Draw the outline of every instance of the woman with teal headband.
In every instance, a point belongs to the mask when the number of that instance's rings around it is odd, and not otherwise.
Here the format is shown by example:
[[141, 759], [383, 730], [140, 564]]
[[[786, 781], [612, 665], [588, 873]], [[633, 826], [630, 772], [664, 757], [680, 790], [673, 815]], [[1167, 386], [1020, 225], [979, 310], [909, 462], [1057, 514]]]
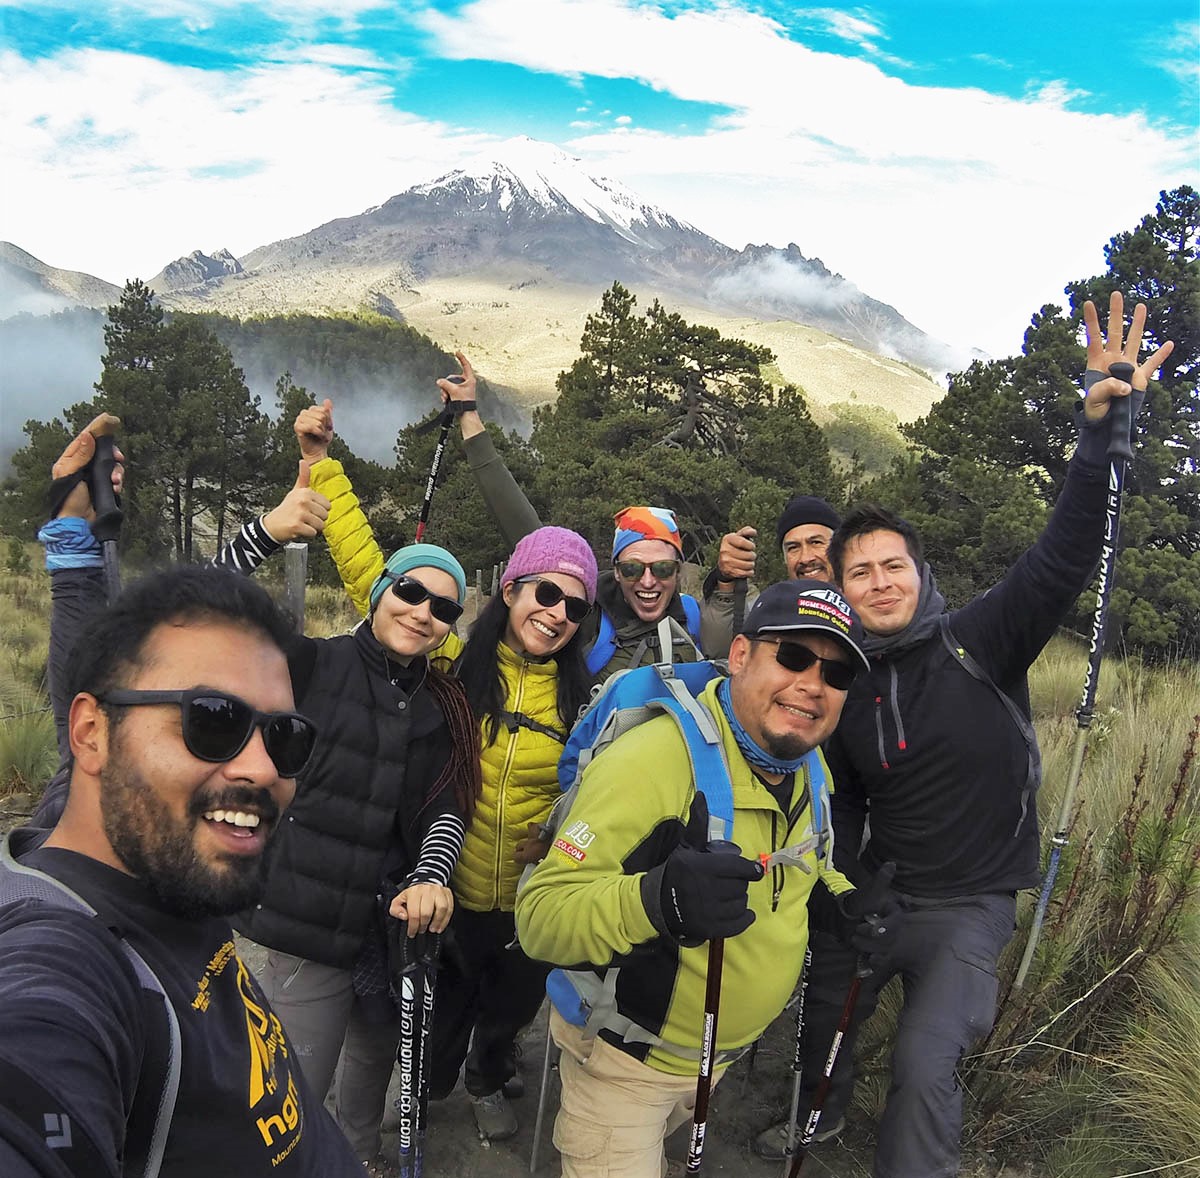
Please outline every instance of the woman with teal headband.
[[[334, 1114], [368, 1173], [388, 1171], [379, 1154], [380, 1127], [401, 1028], [389, 989], [385, 942], [377, 895], [400, 889], [390, 907], [391, 916], [407, 922], [409, 933], [444, 930], [454, 906], [449, 881], [479, 789], [479, 732], [460, 684], [431, 665], [428, 655], [448, 637], [466, 598], [466, 578], [460, 563], [445, 548], [419, 543], [394, 552], [371, 584], [368, 617], [352, 633], [328, 639], [297, 637], [288, 657], [297, 707], [316, 722], [321, 736], [311, 764], [297, 784], [296, 799], [265, 853], [265, 889], [260, 903], [236, 922], [241, 932], [269, 949], [262, 983], [314, 1090], [323, 1094], [334, 1084]], [[322, 529], [326, 501], [298, 486], [278, 509], [247, 525], [217, 561], [249, 571], [285, 540]], [[295, 531], [288, 504], [318, 511], [306, 533]]]
[[[482, 789], [453, 878], [457, 912], [451, 929], [458, 952], [443, 955], [430, 1053], [430, 1097], [437, 1100], [455, 1087], [462, 1069], [481, 1136], [499, 1140], [517, 1132], [516, 1117], [506, 1098], [518, 1090], [515, 1038], [541, 1006], [548, 967], [527, 958], [514, 943], [515, 890], [524, 864], [544, 855], [548, 845], [536, 835], [559, 794], [556, 768], [562, 744], [590, 690], [581, 630], [593, 608], [598, 576], [595, 557], [584, 538], [568, 529], [544, 526], [523, 537], [513, 551], [496, 593], [481, 611], [466, 643], [452, 633], [432, 657], [450, 667], [464, 684], [482, 740]], [[350, 596], [364, 613], [371, 609], [388, 566], [341, 466], [326, 453], [333, 434], [330, 404], [303, 409], [294, 426], [303, 452], [329, 504], [325, 537]]]

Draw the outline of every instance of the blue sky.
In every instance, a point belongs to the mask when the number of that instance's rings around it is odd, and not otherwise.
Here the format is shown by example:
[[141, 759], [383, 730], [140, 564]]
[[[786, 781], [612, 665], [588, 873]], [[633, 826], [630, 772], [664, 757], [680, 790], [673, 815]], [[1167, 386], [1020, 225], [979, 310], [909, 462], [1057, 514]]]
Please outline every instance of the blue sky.
[[276, 0], [269, 8], [226, 0], [122, 0], [104, 5], [51, 0], [25, 5], [1, 2], [0, 159], [9, 178], [0, 197], [0, 235], [49, 263], [115, 280], [152, 274], [181, 253], [226, 246], [236, 253], [359, 211], [520, 133], [553, 142], [729, 244], [792, 242], [948, 342], [1011, 353], [1030, 314], [1070, 280], [1101, 269], [1104, 242], [1151, 210], [1160, 188], [1197, 182], [1198, 28], [1196, 0], [1158, 0], [1154, 5], [975, 0], [800, 7], [775, 3], [644, 3], [633, 0], [472, 0], [468, 3]]

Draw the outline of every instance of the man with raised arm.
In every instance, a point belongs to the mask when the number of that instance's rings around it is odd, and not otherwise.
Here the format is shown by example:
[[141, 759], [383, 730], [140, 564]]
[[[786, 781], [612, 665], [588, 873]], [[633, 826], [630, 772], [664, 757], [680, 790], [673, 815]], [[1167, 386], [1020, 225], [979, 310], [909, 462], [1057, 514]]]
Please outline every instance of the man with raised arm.
[[[1113, 400], [1133, 395], [1133, 417], [1152, 374], [1173, 348], [1169, 341], [1138, 365], [1146, 308], [1138, 303], [1125, 337], [1121, 294], [1113, 293], [1105, 337], [1092, 302], [1085, 303], [1087, 362], [1077, 444], [1061, 494], [1042, 534], [998, 583], [957, 610], [948, 611], [913, 527], [892, 512], [870, 505], [849, 512], [833, 536], [829, 556], [844, 595], [862, 618], [871, 670], [851, 686], [838, 728], [823, 747], [838, 787], [832, 798], [836, 864], [850, 877], [895, 862], [895, 891], [907, 917], [891, 954], [863, 984], [849, 1042], [842, 1047], [821, 1124], [837, 1127], [852, 1089], [852, 1040], [887, 980], [900, 973], [905, 985], [892, 1062], [891, 1086], [878, 1132], [873, 1178], [947, 1178], [958, 1173], [963, 1094], [955, 1073], [961, 1058], [993, 1026], [998, 991], [997, 962], [1014, 931], [1016, 892], [1039, 884], [1039, 839], [1035, 797], [1040, 761], [1030, 719], [1027, 671], [1093, 575], [1104, 542]], [[815, 1089], [854, 969], [854, 959], [829, 938], [816, 939], [806, 1006], [805, 1091]], [[785, 1129], [776, 1125], [758, 1140], [779, 1150]], [[1131, 384], [1108, 375], [1117, 362], [1133, 365]]]
[[[665, 508], [632, 505], [616, 514], [610, 569], [603, 571], [597, 588], [597, 611], [585, 624], [589, 629], [588, 670], [598, 682], [619, 670], [658, 661], [690, 662], [700, 658], [701, 610], [695, 599], [679, 590], [683, 559], [682, 540], [673, 511]], [[457, 410], [464, 451], [485, 500], [510, 547], [542, 524], [536, 512], [497, 452], [477, 409], [475, 394], [475, 373], [462, 352], [456, 354], [463, 371], [462, 383], [442, 379], [437, 383], [450, 407]]]
[[[706, 655], [711, 658], [725, 657], [734, 632], [737, 594], [746, 591], [755, 571], [757, 530], [752, 527], [745, 526], [722, 537], [715, 568], [709, 572], [703, 584], [702, 641]], [[833, 581], [833, 571], [828, 558], [829, 542], [840, 521], [837, 512], [824, 498], [801, 494], [789, 500], [777, 520], [776, 539], [790, 579], [811, 578]], [[741, 608], [754, 600], [751, 594]]]

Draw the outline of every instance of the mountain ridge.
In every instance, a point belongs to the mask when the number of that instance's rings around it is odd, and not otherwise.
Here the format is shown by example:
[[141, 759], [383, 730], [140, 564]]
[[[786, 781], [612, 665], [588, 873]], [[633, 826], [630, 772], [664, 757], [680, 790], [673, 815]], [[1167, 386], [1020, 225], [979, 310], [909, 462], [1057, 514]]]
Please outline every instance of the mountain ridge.
[[[767, 346], [777, 353], [780, 378], [799, 384], [818, 405], [853, 397], [885, 406], [907, 420], [926, 412], [942, 390], [922, 375], [963, 367], [972, 357], [930, 338], [902, 316], [790, 242], [785, 249], [758, 243], [735, 250], [607, 177], [593, 175], [562, 149], [522, 137], [350, 216], [335, 218], [305, 233], [264, 244], [236, 259], [228, 250], [195, 251], [166, 265], [150, 282], [164, 308], [248, 318], [292, 313], [329, 314], [369, 311], [416, 327], [451, 351], [461, 347], [498, 382], [518, 390], [526, 407], [555, 396], [555, 377], [575, 360], [584, 321], [614, 280], [630, 288], [645, 307], [656, 297], [689, 319]], [[83, 277], [76, 284], [83, 300], [102, 307], [116, 301], [120, 289]], [[28, 268], [29, 282], [42, 284], [41, 271]]]

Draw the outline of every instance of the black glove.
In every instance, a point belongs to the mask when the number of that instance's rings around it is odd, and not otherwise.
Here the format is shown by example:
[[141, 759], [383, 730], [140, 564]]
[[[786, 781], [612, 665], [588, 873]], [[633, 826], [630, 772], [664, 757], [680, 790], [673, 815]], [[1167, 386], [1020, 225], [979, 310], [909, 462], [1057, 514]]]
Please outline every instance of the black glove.
[[642, 899], [651, 920], [660, 931], [692, 946], [711, 940], [734, 936], [746, 930], [754, 921], [755, 915], [747, 906], [748, 882], [762, 879], [762, 865], [729, 850], [707, 851], [709, 816], [704, 794], [697, 792], [692, 803], [683, 842], [672, 851], [664, 863], [646, 873], [641, 884]]
[[882, 967], [895, 947], [905, 914], [891, 885], [896, 869], [895, 862], [886, 862], [863, 887], [837, 897], [837, 902], [843, 917], [842, 938], [864, 958], [867, 966], [874, 970]]

